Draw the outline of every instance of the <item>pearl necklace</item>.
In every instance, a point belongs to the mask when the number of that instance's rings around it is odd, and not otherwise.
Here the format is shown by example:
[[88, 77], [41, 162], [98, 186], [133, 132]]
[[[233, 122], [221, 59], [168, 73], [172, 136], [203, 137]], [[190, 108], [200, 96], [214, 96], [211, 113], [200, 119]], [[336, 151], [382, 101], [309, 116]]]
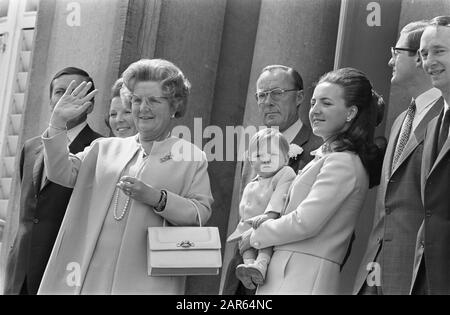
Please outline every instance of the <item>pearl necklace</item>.
[[[116, 221], [121, 221], [124, 217], [128, 210], [128, 206], [130, 201], [130, 197], [128, 195], [122, 210], [122, 211], [120, 215], [117, 214], [118, 203], [119, 195], [119, 190], [120, 190], [117, 186], [115, 190], [116, 191], [115, 196], [114, 205], [113, 216]], [[142, 147], [141, 146], [144, 156], [144, 157], [141, 162], [141, 165], [140, 165], [135, 177], [138, 178], [138, 177], [141, 173], [150, 155], [146, 155], [146, 154]], [[119, 176], [122, 177], [122, 176], [123, 175]]]
[[130, 200], [130, 198], [128, 195], [125, 204], [119, 217], [117, 214], [118, 200], [119, 194], [119, 190], [117, 187], [116, 190], [114, 205], [114, 210], [113, 215], [115, 220], [118, 221], [122, 220], [126, 213], [128, 209], [128, 205]]

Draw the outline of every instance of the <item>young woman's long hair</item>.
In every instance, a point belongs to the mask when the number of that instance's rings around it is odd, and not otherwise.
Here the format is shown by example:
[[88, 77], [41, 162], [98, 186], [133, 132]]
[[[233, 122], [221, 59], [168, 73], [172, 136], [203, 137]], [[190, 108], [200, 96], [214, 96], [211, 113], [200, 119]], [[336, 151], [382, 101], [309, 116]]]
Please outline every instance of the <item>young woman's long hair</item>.
[[355, 106], [359, 109], [356, 116], [352, 121], [348, 129], [329, 140], [328, 147], [335, 152], [350, 151], [357, 153], [370, 176], [370, 186], [373, 186], [379, 176], [376, 165], [377, 161], [380, 157], [380, 149], [374, 143], [374, 132], [375, 128], [383, 119], [385, 105], [383, 99], [373, 90], [372, 85], [367, 77], [362, 71], [352, 68], [342, 68], [325, 74], [320, 79], [318, 84], [326, 82], [338, 85], [343, 88], [346, 107]]

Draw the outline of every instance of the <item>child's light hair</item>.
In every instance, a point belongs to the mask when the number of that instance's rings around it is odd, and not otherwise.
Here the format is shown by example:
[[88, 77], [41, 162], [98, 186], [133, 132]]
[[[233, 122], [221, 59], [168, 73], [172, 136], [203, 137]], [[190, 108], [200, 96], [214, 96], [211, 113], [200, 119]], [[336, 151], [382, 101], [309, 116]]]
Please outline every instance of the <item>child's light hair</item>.
[[280, 151], [285, 158], [286, 161], [289, 161], [289, 144], [286, 138], [277, 129], [271, 128], [266, 128], [259, 131], [251, 138], [249, 142], [249, 147], [248, 154], [250, 161], [253, 152], [258, 152], [261, 143], [270, 143], [270, 140], [275, 139], [279, 146]]

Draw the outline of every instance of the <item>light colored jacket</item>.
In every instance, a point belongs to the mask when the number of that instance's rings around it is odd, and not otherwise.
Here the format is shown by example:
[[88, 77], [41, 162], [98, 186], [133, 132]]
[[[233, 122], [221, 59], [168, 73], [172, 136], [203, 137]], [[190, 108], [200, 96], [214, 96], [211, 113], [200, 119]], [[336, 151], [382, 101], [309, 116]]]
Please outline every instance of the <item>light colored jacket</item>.
[[279, 219], [266, 221], [257, 229], [253, 232], [250, 241], [252, 246], [258, 249], [273, 246], [275, 251], [288, 251], [306, 254], [322, 258], [340, 265], [344, 259], [360, 211], [363, 205], [368, 190], [369, 180], [368, 175], [360, 159], [356, 154], [348, 152], [336, 152], [324, 154], [318, 149], [315, 159], [306, 166], [292, 183], [284, 213]]
[[[123, 138], [102, 138], [94, 142], [82, 152], [76, 155], [68, 154], [65, 133], [61, 133], [51, 138], [43, 138], [45, 150], [45, 160], [48, 178], [62, 186], [75, 187], [38, 293], [79, 294], [107, 213], [122, 171], [140, 148], [136, 137]], [[127, 225], [123, 237], [117, 265], [112, 293], [177, 294], [183, 294], [184, 282], [178, 277], [147, 277], [147, 246], [146, 235], [148, 226], [161, 226], [164, 219], [175, 225], [198, 225], [197, 207], [203, 225], [211, 215], [212, 198], [205, 154], [189, 142], [173, 137], [154, 143], [147, 162], [153, 175], [141, 180], [157, 189], [166, 189], [168, 193], [166, 208], [157, 214], [152, 207], [134, 200], [136, 207], [128, 214]], [[175, 144], [180, 144], [180, 140], [184, 147], [193, 151], [200, 159], [196, 161], [176, 161], [169, 154]], [[67, 281], [74, 269], [69, 268], [73, 262], [78, 263], [81, 281], [80, 286], [70, 286]]]

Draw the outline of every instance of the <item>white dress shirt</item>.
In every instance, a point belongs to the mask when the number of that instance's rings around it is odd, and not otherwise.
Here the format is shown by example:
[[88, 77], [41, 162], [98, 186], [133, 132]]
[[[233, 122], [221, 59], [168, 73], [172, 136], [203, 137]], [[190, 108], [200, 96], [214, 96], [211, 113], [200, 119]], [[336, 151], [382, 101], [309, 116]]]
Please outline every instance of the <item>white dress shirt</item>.
[[[450, 107], [446, 100], [444, 100], [444, 116], [442, 117], [445, 117], [446, 112], [450, 110]], [[449, 137], [450, 135], [450, 128], [449, 130]]]

